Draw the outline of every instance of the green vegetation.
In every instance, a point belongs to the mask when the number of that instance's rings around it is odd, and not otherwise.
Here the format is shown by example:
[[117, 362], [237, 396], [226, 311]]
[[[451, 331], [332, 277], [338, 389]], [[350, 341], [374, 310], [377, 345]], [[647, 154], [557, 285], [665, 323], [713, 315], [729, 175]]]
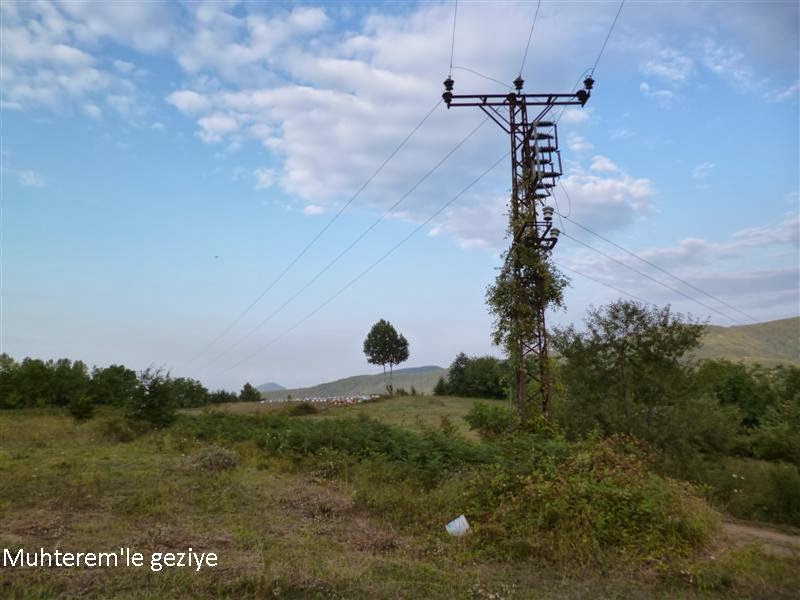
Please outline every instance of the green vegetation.
[[407, 360], [409, 356], [408, 342], [404, 336], [398, 333], [391, 323], [382, 319], [372, 327], [363, 343], [363, 351], [367, 358], [369, 363], [383, 366], [385, 376], [387, 363], [389, 367], [389, 380], [386, 385], [386, 389], [390, 396], [393, 392], [392, 371], [394, 366]]
[[[113, 549], [123, 544], [144, 552], [192, 547], [219, 553], [221, 566], [198, 573], [172, 569], [156, 574], [146, 569], [68, 569], [0, 571], [0, 589], [4, 597], [178, 597], [365, 597], [580, 597], [590, 589], [593, 596], [690, 597], [708, 590], [733, 590], [745, 597], [787, 596], [800, 584], [797, 558], [770, 558], [753, 546], [740, 550], [715, 547], [713, 560], [707, 552], [715, 543], [718, 518], [689, 486], [653, 475], [636, 443], [626, 439], [594, 440], [573, 444], [554, 436], [517, 436], [480, 444], [425, 428], [421, 433], [347, 414], [394, 403], [394, 399], [334, 410], [339, 416], [197, 414], [180, 416], [170, 427], [154, 431], [132, 424], [133, 436], [124, 441], [108, 435], [126, 421], [115, 408], [101, 408], [94, 420], [81, 424], [62, 412], [42, 409], [0, 412], [0, 539], [4, 547], [56, 547], [71, 551]], [[447, 537], [442, 525], [463, 511], [468, 516], [473, 533], [461, 540]], [[422, 410], [432, 398], [404, 398]]]
[[433, 391], [435, 395], [451, 395], [478, 398], [490, 398], [499, 399], [508, 397], [507, 383], [509, 376], [507, 365], [502, 361], [492, 356], [476, 357], [469, 357], [463, 353], [459, 353], [449, 368], [446, 379], [442, 375]]
[[563, 358], [559, 374], [563, 387], [557, 413], [559, 425], [569, 439], [578, 440], [591, 436], [631, 435], [646, 444], [653, 456], [653, 463], [660, 473], [706, 485], [708, 497], [732, 514], [739, 517], [800, 526], [800, 478], [798, 456], [800, 445], [800, 368], [791, 366], [768, 370], [720, 360], [695, 363], [686, 359], [699, 345], [704, 326], [684, 320], [667, 309], [651, 308], [635, 303], [622, 301], [590, 312], [583, 334], [571, 328], [558, 332], [553, 342]]
[[239, 400], [243, 402], [257, 402], [261, 401], [262, 397], [260, 392], [254, 387], [249, 383], [245, 383], [239, 395]]
[[[492, 341], [504, 350], [512, 376], [510, 380], [511, 395], [520, 428], [524, 430], [537, 416], [551, 420], [552, 363], [548, 360], [541, 360], [530, 350], [542, 339], [545, 310], [563, 306], [563, 292], [568, 282], [552, 261], [548, 251], [542, 248], [538, 227], [530, 225], [535, 222], [535, 201], [529, 206], [517, 199], [511, 202], [518, 208], [509, 214], [508, 234], [512, 241], [511, 248], [504, 254], [504, 262], [493, 284], [487, 289], [486, 300], [494, 321]], [[533, 184], [529, 165], [525, 165], [523, 177], [525, 188]], [[514, 189], [515, 194], [524, 192]], [[528, 189], [524, 194], [533, 193]]]
[[477, 431], [481, 438], [488, 440], [495, 439], [505, 434], [512, 432], [514, 428], [515, 421], [513, 412], [504, 406], [495, 405], [491, 405], [485, 402], [475, 402], [472, 408], [464, 417], [465, 421], [469, 424], [471, 430]]
[[[800, 367], [769, 369], [721, 360], [693, 362], [686, 357], [697, 349], [704, 327], [665, 310], [621, 301], [590, 313], [584, 333], [568, 328], [553, 337], [558, 350], [555, 422], [530, 417], [524, 427], [506, 396], [506, 365], [489, 357], [457, 356], [442, 387], [491, 397], [484, 400], [443, 396], [396, 395], [347, 407], [301, 402], [262, 404], [258, 391], [247, 383], [240, 394], [209, 392], [196, 381], [172, 378], [156, 368], [137, 374], [119, 365], [91, 371], [81, 362], [0, 359], [0, 463], [0, 542], [5, 547], [108, 551], [125, 545], [146, 552], [199, 548], [220, 554], [220, 568], [203, 572], [114, 569], [0, 570], [0, 593], [5, 597], [266, 597], [559, 597], [580, 596], [689, 597], [717, 594], [745, 597], [790, 597], [800, 586], [800, 538], [755, 530], [765, 545], [742, 545], [741, 525], [720, 522], [729, 516], [800, 526]], [[443, 526], [463, 513], [472, 527], [465, 538], [449, 538]]]
[[185, 378], [173, 378], [161, 369], [149, 368], [138, 374], [122, 365], [112, 365], [103, 369], [95, 367], [91, 373], [83, 362], [66, 359], [44, 361], [27, 357], [19, 363], [5, 353], [0, 358], [0, 409], [43, 407], [66, 407], [77, 420], [91, 419], [98, 407], [111, 406], [123, 408], [129, 417], [142, 420], [157, 426], [166, 426], [175, 418], [175, 409], [198, 407], [213, 404], [242, 401], [253, 402], [261, 399], [260, 393], [247, 382], [239, 395], [221, 390], [211, 393], [198, 381]]

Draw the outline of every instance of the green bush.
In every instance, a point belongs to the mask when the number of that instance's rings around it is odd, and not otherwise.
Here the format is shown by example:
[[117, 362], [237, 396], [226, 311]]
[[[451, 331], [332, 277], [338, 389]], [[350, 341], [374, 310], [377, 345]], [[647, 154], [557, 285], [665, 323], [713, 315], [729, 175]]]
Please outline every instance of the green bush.
[[550, 452], [543, 446], [530, 447], [529, 459], [514, 469], [498, 466], [480, 471], [468, 486], [466, 513], [475, 531], [474, 545], [505, 558], [534, 558], [550, 561], [573, 560], [584, 563], [605, 561], [621, 554], [632, 560], [663, 560], [669, 557], [686, 556], [706, 542], [716, 523], [716, 516], [695, 494], [691, 486], [664, 479], [650, 472], [643, 457], [632, 451], [630, 442], [623, 440], [595, 440], [572, 446], [565, 454], [563, 442], [552, 443]]
[[290, 405], [286, 410], [286, 413], [291, 416], [303, 416], [308, 415], [315, 414], [319, 413], [319, 409], [308, 401], [305, 401]]
[[488, 440], [496, 438], [511, 431], [515, 421], [514, 414], [508, 408], [494, 404], [490, 405], [484, 402], [479, 402], [474, 403], [471, 409], [464, 417], [471, 430], [477, 431], [482, 438]]
[[719, 506], [734, 517], [800, 526], [800, 471], [796, 465], [749, 459], [729, 459], [708, 464], [703, 472], [698, 474], [697, 480], [711, 488], [710, 495]]
[[146, 431], [141, 422], [134, 421], [120, 414], [113, 413], [106, 415], [101, 415], [92, 423], [93, 429], [103, 439], [109, 442], [116, 443], [128, 443], [141, 436]]
[[494, 453], [491, 448], [434, 430], [420, 434], [403, 428], [387, 425], [364, 416], [346, 419], [295, 419], [280, 415], [249, 416], [216, 413], [207, 415], [181, 417], [175, 427], [176, 432], [191, 435], [201, 440], [254, 441], [263, 450], [276, 454], [300, 457], [313, 456], [321, 452], [336, 452], [362, 461], [378, 459], [393, 463], [393, 473], [413, 478], [427, 485], [433, 484], [439, 477], [468, 465], [489, 462]]
[[90, 419], [94, 414], [95, 410], [95, 406], [91, 397], [87, 394], [80, 394], [71, 399], [68, 405], [68, 409], [71, 415], [78, 421], [82, 421]]
[[506, 364], [493, 356], [470, 357], [463, 353], [459, 353], [450, 366], [448, 371], [447, 380], [440, 378], [434, 390], [434, 395], [451, 395], [476, 398], [499, 399], [507, 397], [507, 392], [505, 384]]
[[762, 420], [762, 425], [748, 436], [750, 450], [753, 456], [767, 460], [782, 460], [800, 466], [800, 394], [796, 394], [793, 398], [781, 400], [767, 410]]
[[140, 374], [142, 386], [139, 392], [133, 398], [126, 408], [126, 416], [133, 419], [150, 424], [155, 427], [165, 427], [171, 424], [176, 418], [176, 403], [173, 386], [169, 376], [160, 369], [148, 369]]

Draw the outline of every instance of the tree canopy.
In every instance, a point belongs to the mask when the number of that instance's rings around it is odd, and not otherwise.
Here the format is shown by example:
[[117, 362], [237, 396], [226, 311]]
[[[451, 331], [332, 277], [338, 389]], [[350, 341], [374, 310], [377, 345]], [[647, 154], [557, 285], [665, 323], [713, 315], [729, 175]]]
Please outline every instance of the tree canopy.
[[239, 396], [239, 400], [243, 402], [258, 402], [262, 400], [261, 393], [253, 386], [248, 382], [244, 384]]
[[462, 352], [458, 354], [449, 368], [447, 379], [441, 378], [434, 390], [434, 395], [448, 395], [479, 398], [507, 398], [506, 382], [507, 378], [507, 366], [497, 358], [490, 356], [470, 357]]
[[384, 374], [388, 363], [390, 380], [387, 386], [391, 394], [391, 378], [393, 366], [401, 363], [409, 358], [409, 347], [408, 342], [404, 336], [398, 333], [392, 324], [382, 318], [372, 327], [363, 343], [363, 351], [369, 363], [383, 366]]

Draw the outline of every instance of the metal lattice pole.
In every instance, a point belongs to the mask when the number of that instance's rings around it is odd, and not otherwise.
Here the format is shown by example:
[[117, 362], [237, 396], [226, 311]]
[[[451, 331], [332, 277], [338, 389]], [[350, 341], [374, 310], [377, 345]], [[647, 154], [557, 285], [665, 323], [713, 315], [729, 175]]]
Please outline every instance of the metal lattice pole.
[[[522, 94], [524, 82], [519, 76], [514, 82], [516, 92], [500, 95], [483, 94], [467, 95], [453, 95], [454, 80], [447, 77], [443, 98], [448, 107], [478, 106], [510, 136], [512, 181], [509, 217], [512, 240], [507, 259], [510, 263], [514, 293], [511, 310], [512, 332], [509, 349], [514, 367], [514, 401], [524, 427], [530, 418], [530, 404], [528, 400], [528, 386], [532, 379], [538, 383], [541, 413], [548, 421], [551, 416], [552, 379], [549, 370], [547, 335], [545, 323], [546, 300], [542, 273], [526, 273], [522, 256], [523, 252], [532, 252], [539, 257], [550, 252], [556, 243], [560, 232], [552, 224], [553, 208], [544, 204], [562, 171], [560, 158], [556, 122], [543, 119], [554, 106], [584, 106], [590, 96], [594, 82], [590, 76], [584, 82], [584, 88], [574, 93], [560, 94]], [[523, 315], [534, 313], [533, 328], [525, 329]], [[532, 121], [528, 112], [529, 107], [539, 109]], [[532, 359], [536, 364], [535, 373], [529, 372]]]

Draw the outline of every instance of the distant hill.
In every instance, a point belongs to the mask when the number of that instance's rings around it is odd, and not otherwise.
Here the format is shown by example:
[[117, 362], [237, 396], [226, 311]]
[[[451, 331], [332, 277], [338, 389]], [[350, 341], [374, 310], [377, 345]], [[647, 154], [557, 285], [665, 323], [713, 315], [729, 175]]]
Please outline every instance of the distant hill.
[[768, 368], [780, 364], [793, 364], [800, 365], [800, 317], [790, 318], [748, 325], [724, 327], [710, 326], [701, 347], [696, 354], [696, 358], [724, 358], [734, 361], [743, 361], [750, 364], [758, 363]]
[[284, 390], [287, 388], [279, 384], [273, 382], [270, 382], [259, 385], [256, 389], [261, 392], [268, 392]]
[[[770, 367], [780, 364], [800, 365], [800, 316], [750, 325], [723, 327], [710, 325], [700, 348], [695, 354], [695, 358], [722, 358]], [[378, 374], [353, 376], [305, 388], [287, 389], [275, 383], [263, 384], [257, 388], [266, 399], [285, 399], [290, 393], [293, 398], [346, 396], [351, 395], [378, 394], [385, 392], [385, 383], [383, 373]], [[447, 369], [437, 366], [423, 366], [395, 370], [393, 378], [394, 387], [410, 391], [413, 386], [418, 393], [430, 394], [439, 378], [447, 375]]]
[[[381, 373], [373, 375], [362, 375], [349, 377], [326, 383], [319, 384], [312, 387], [271, 391], [264, 391], [263, 396], [267, 399], [285, 399], [289, 393], [294, 398], [326, 397], [373, 394], [385, 393], [385, 382], [384, 377]], [[439, 378], [446, 375], [447, 370], [438, 366], [425, 366], [394, 370], [393, 383], [395, 389], [402, 388], [410, 392], [413, 386], [418, 393], [431, 393]]]

